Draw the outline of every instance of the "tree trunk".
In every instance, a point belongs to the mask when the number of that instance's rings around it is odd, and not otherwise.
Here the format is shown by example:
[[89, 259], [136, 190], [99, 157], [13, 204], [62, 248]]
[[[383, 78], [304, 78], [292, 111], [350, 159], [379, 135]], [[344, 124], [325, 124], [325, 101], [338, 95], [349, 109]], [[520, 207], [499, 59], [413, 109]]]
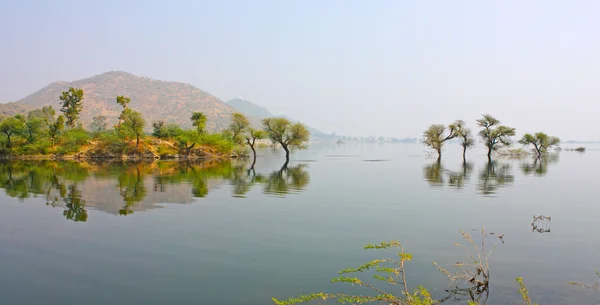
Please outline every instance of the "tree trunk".
[[12, 147], [11, 140], [11, 135], [7, 134], [7, 148], [11, 148]]
[[441, 147], [439, 147], [435, 150], [437, 150], [438, 156], [438, 160], [441, 159], [442, 152], [441, 151]]
[[463, 146], [463, 153], [462, 155], [463, 159], [463, 163], [466, 162], [466, 153], [467, 147], [465, 146]]
[[254, 149], [254, 145], [249, 146], [251, 147], [253, 154], [253, 161], [250, 168], [253, 169], [254, 169], [254, 168], [256, 161], [257, 157], [255, 147]]
[[136, 135], [136, 145], [134, 151], [134, 156], [136, 156], [138, 151], [139, 141], [139, 135]]
[[492, 157], [492, 149], [490, 146], [488, 149], [487, 158], [488, 156], [488, 161], [492, 162], [491, 161], [492, 159], [491, 155]]
[[289, 149], [287, 145], [282, 145], [282, 146], [285, 151], [286, 155], [286, 167], [288, 162], [289, 164], [289, 156], [290, 152]]

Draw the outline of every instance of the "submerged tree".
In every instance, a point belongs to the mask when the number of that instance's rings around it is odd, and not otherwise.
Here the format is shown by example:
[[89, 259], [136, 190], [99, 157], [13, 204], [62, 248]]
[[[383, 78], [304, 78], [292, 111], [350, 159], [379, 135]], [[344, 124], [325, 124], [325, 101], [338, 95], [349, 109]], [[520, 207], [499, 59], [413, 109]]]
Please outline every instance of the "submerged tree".
[[253, 154], [253, 161], [251, 165], [250, 169], [253, 169], [255, 165], [257, 157], [256, 149], [255, 147], [257, 138], [258, 139], [262, 139], [266, 136], [265, 135], [264, 131], [260, 130], [256, 130], [251, 128], [247, 131], [246, 142], [251, 149]]
[[467, 128], [465, 122], [461, 120], [458, 120], [453, 123], [455, 130], [456, 137], [461, 140], [461, 145], [463, 149], [463, 163], [467, 162], [466, 161], [466, 151], [475, 145], [475, 142], [471, 130]]
[[428, 146], [437, 151], [438, 155], [438, 159], [441, 159], [441, 151], [443, 146], [445, 142], [456, 137], [457, 135], [455, 131], [456, 127], [454, 124], [450, 125], [448, 129], [448, 135], [443, 135], [446, 131], [446, 126], [439, 124], [434, 124], [429, 127], [423, 134], [423, 140], [425, 145]]
[[267, 118], [262, 121], [266, 134], [272, 141], [280, 144], [286, 153], [286, 165], [289, 159], [290, 148], [296, 148], [301, 149], [306, 148], [306, 143], [309, 141], [310, 133], [304, 125], [300, 123], [292, 123], [288, 120], [284, 118]]
[[482, 130], [480, 130], [479, 134], [484, 144], [488, 149], [487, 157], [488, 155], [488, 160], [492, 160], [491, 159], [492, 152], [498, 149], [503, 146], [508, 146], [512, 143], [510, 137], [515, 135], [515, 129], [513, 128], [502, 125], [500, 125], [500, 121], [488, 114], [484, 114], [481, 119], [477, 120], [478, 126], [482, 127]]
[[191, 117], [190, 120], [192, 121], [192, 125], [196, 128], [199, 134], [200, 134], [204, 133], [206, 124], [207, 118], [202, 112], [194, 112]]
[[519, 141], [520, 144], [527, 145], [533, 145], [533, 146], [538, 157], [539, 158], [542, 154], [546, 153], [549, 148], [560, 145], [560, 139], [556, 137], [552, 137], [542, 132], [539, 132], [532, 135], [528, 133], [523, 136]]
[[66, 91], [61, 93], [60, 99], [62, 102], [62, 106], [60, 111], [63, 112], [66, 119], [67, 126], [71, 129], [75, 127], [81, 111], [84, 105], [82, 104], [84, 92], [82, 89], [78, 89], [71, 87]]

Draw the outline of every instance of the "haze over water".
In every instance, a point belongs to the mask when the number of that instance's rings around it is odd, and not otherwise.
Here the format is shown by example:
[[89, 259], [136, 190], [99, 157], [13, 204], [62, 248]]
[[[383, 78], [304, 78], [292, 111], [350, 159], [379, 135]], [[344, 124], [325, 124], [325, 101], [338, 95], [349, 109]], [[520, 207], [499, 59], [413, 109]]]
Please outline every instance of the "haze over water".
[[[362, 250], [364, 244], [397, 239], [414, 258], [407, 268], [409, 284], [426, 286], [438, 298], [444, 297], [448, 279], [432, 265], [432, 261], [448, 268], [456, 261], [466, 259], [464, 253], [452, 245], [461, 241], [460, 229], [479, 239], [481, 226], [486, 226], [488, 246], [497, 245], [491, 258], [491, 286], [488, 304], [505, 304], [519, 299], [515, 278], [522, 275], [535, 301], [540, 304], [591, 304], [600, 297], [592, 292], [568, 285], [568, 281], [594, 282], [600, 244], [596, 235], [599, 211], [596, 174], [600, 173], [599, 146], [589, 146], [584, 154], [565, 150], [545, 161], [498, 158], [489, 165], [481, 146], [468, 154], [464, 165], [458, 145], [447, 145], [440, 164], [419, 144], [369, 144], [348, 143], [314, 145], [308, 150], [295, 153], [287, 169], [281, 169], [284, 160], [278, 151], [262, 150], [254, 171], [248, 171], [248, 164], [241, 161], [194, 163], [166, 161], [151, 163], [87, 163], [40, 161], [3, 161], [0, 169], [0, 262], [0, 295], [3, 304], [271, 304], [271, 297], [284, 298], [312, 292], [361, 292], [359, 288], [329, 282], [339, 270], [359, 265], [373, 259], [393, 257], [394, 253]], [[552, 216], [551, 221], [532, 228], [532, 215]], [[504, 233], [503, 242], [496, 237]]]

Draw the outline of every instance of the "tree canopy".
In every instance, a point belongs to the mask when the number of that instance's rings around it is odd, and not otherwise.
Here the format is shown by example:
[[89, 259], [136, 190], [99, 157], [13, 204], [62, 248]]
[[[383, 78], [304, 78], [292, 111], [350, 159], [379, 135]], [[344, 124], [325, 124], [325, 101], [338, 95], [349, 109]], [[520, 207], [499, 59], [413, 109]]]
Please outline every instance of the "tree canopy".
[[532, 135], [528, 133], [523, 136], [519, 141], [520, 144], [525, 145], [533, 145], [534, 149], [538, 156], [538, 157], [547, 152], [548, 149], [552, 147], [560, 145], [560, 139], [556, 137], [549, 136], [542, 132], [538, 132]]
[[437, 151], [438, 155], [438, 158], [441, 158], [441, 151], [445, 141], [455, 138], [457, 135], [455, 132], [456, 126], [452, 125], [449, 126], [447, 135], [444, 135], [447, 129], [444, 125], [440, 124], [432, 124], [423, 134], [423, 141], [426, 146], [428, 146]]
[[62, 102], [62, 106], [60, 110], [64, 115], [66, 119], [66, 123], [69, 128], [73, 128], [75, 127], [81, 111], [83, 107], [83, 98], [84, 92], [82, 89], [78, 89], [71, 87], [67, 90], [69, 91], [62, 92], [61, 96], [59, 97]]
[[306, 145], [310, 138], [310, 133], [304, 125], [300, 123], [292, 123], [288, 120], [284, 118], [267, 118], [262, 121], [265, 132], [268, 138], [269, 138], [274, 142], [280, 144], [286, 153], [286, 160], [289, 160], [289, 148], [296, 148], [301, 149], [306, 148]]
[[493, 151], [498, 149], [503, 146], [507, 146], [511, 144], [511, 140], [510, 137], [515, 135], [515, 129], [513, 128], [502, 125], [500, 121], [492, 116], [488, 114], [484, 114], [481, 119], [478, 119], [477, 122], [478, 126], [482, 128], [479, 133], [479, 135], [484, 145], [488, 148], [488, 152], [487, 156], [491, 161], [491, 155]]
[[192, 121], [192, 125], [197, 128], [198, 133], [204, 133], [206, 124], [207, 118], [202, 112], [194, 112], [191, 117], [190, 120]]

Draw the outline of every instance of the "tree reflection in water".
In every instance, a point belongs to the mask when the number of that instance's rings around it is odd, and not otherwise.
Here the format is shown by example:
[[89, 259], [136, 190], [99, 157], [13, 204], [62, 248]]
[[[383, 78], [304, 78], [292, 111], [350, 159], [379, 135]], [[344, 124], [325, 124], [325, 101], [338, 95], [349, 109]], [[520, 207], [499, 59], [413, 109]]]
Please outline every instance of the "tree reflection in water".
[[0, 188], [4, 189], [7, 195], [24, 201], [31, 197], [44, 196], [49, 207], [63, 207], [65, 219], [81, 222], [88, 221], [88, 208], [126, 216], [135, 212], [156, 208], [158, 203], [191, 203], [194, 197], [199, 198], [206, 197], [212, 189], [224, 183], [231, 185], [231, 192], [233, 197], [245, 197], [254, 185], [263, 185], [263, 193], [283, 196], [306, 189], [310, 179], [304, 165], [289, 167], [285, 164], [282, 168], [267, 175], [260, 174], [253, 168], [248, 169], [248, 162], [216, 161], [195, 162], [187, 161], [159, 161], [147, 163], [120, 161], [90, 161], [86, 162], [62, 161], [31, 161], [16, 160], [0, 162]]
[[521, 169], [524, 175], [530, 175], [532, 174], [536, 176], [543, 176], [547, 174], [549, 164], [558, 163], [558, 154], [551, 154], [539, 157], [536, 157], [529, 161], [521, 162]]
[[486, 165], [479, 173], [479, 182], [477, 188], [480, 193], [485, 196], [491, 196], [496, 194], [499, 188], [509, 185], [513, 183], [515, 178], [512, 172], [511, 166], [509, 164], [501, 163], [494, 161], [489, 161]]
[[461, 169], [457, 171], [446, 170], [442, 165], [441, 161], [438, 159], [437, 161], [431, 164], [424, 167], [423, 171], [424, 175], [424, 179], [429, 183], [431, 187], [442, 187], [447, 184], [452, 187], [458, 189], [462, 189], [466, 184], [468, 180], [473, 169], [473, 164], [465, 162], [461, 165]]

